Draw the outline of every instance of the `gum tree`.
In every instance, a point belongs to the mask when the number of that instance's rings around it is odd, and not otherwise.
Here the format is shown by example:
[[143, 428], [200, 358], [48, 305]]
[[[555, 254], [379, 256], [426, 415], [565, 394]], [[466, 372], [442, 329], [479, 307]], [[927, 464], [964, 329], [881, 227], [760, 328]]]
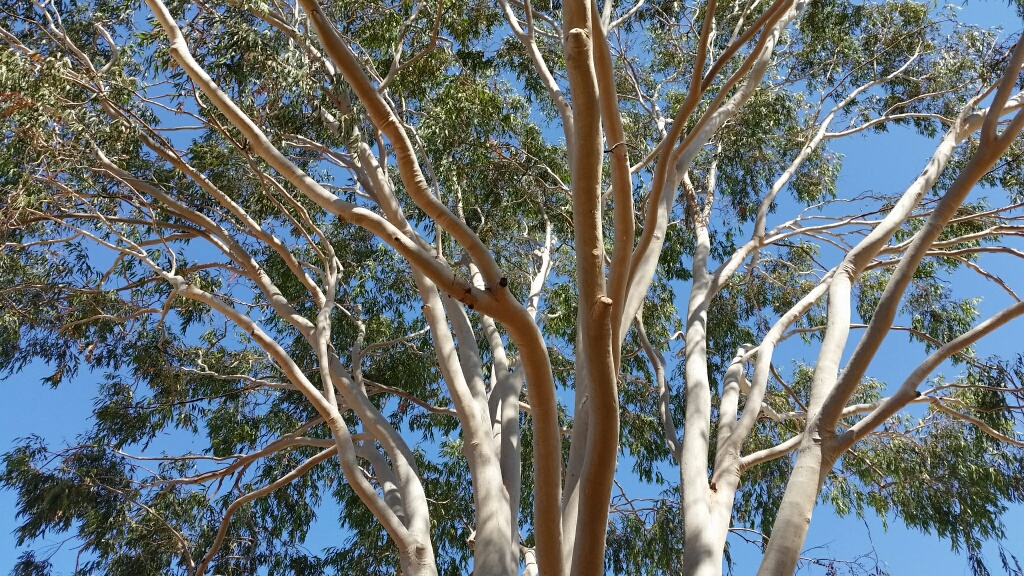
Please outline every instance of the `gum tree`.
[[[3, 485], [18, 492], [19, 544], [70, 530], [81, 549], [79, 571], [115, 574], [439, 574], [477, 574], [722, 573], [729, 530], [753, 530], [765, 547], [759, 575], [791, 574], [797, 568], [816, 501], [830, 501], [840, 513], [891, 513], [964, 547], [981, 574], [980, 542], [1002, 536], [1001, 511], [1024, 496], [1020, 426], [1021, 364], [975, 354], [974, 343], [1024, 312], [1008, 272], [1020, 255], [1023, 42], [958, 22], [955, 15], [912, 2], [609, 2], [298, 0], [126, 1], [4, 0], [0, 14], [0, 121], [3, 125], [0, 353], [9, 375], [46, 361], [51, 387], [75, 378], [97, 385], [91, 427], [70, 446], [51, 447], [32, 436], [4, 456]], [[837, 140], [865, 137], [880, 147], [911, 132], [935, 144], [916, 179], [867, 193], [841, 186]], [[340, 509], [336, 547], [310, 552], [301, 545], [325, 499]], [[883, 384], [868, 375], [879, 347], [908, 339], [899, 381]], [[976, 290], [955, 289], [954, 276], [1001, 291], [1010, 304], [983, 317]], [[47, 573], [46, 558], [27, 551], [14, 573]], [[666, 491], [641, 506], [629, 494], [644, 482]], [[954, 366], [953, 379], [932, 376], [940, 366]]]

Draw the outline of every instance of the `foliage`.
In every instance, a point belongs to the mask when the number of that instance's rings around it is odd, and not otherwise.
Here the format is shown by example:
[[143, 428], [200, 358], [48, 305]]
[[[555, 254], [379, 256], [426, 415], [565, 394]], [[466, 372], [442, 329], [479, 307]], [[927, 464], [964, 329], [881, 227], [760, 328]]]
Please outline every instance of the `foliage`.
[[[588, 494], [581, 515], [610, 503], [603, 563], [614, 574], [684, 573], [684, 545], [698, 539], [683, 498], [688, 490], [708, 490], [725, 510], [719, 555], [732, 566], [724, 535], [731, 529], [771, 538], [785, 513], [784, 492], [805, 449], [776, 447], [819, 433], [821, 365], [830, 353], [829, 332], [837, 323], [903, 339], [910, 358], [900, 375], [950, 347], [955, 376], [936, 376], [854, 443], [826, 459], [820, 498], [842, 514], [893, 516], [967, 551], [975, 574], [988, 574], [980, 543], [1005, 538], [1001, 515], [1024, 499], [1020, 401], [1024, 359], [979, 358], [972, 336], [992, 311], [957, 279], [969, 274], [1016, 298], [1010, 275], [987, 267], [1016, 257], [1024, 189], [1016, 94], [1004, 110], [985, 111], [996, 86], [1021, 86], [1012, 41], [959, 21], [956, 12], [916, 2], [781, 2], [777, 19], [765, 3], [643, 2], [611, 7], [605, 20], [622, 137], [615, 142], [606, 112], [577, 118], [588, 97], [562, 47], [567, 28], [561, 2], [529, 2], [344, 0], [319, 7], [276, 0], [52, 0], [0, 0], [0, 365], [6, 378], [46, 364], [45, 385], [95, 384], [91, 426], [66, 447], [26, 436], [3, 456], [0, 485], [17, 493], [18, 546], [31, 546], [50, 534], [71, 534], [83, 555], [76, 574], [412, 574], [410, 555], [423, 546], [437, 574], [460, 574], [490, 558], [493, 534], [482, 527], [496, 500], [517, 530], [505, 544], [527, 571], [542, 547], [545, 448], [554, 445], [571, 487], [592, 454], [620, 459], [621, 498]], [[843, 140], [866, 135], [871, 145], [911, 134], [934, 143], [944, 169], [922, 171], [923, 188], [899, 219], [911, 190], [853, 191], [842, 181]], [[620, 364], [608, 379], [614, 391], [618, 445], [586, 445], [609, 422], [598, 417], [599, 353], [586, 326], [596, 314], [584, 260], [593, 255], [612, 294], [620, 249], [627, 250], [626, 284], [621, 332], [602, 344]], [[898, 395], [898, 389], [859, 373], [827, 435], [838, 445]], [[849, 272], [853, 316], [836, 319], [834, 292], [804, 298]], [[54, 573], [47, 556], [29, 549], [10, 573], [33, 576]], [[316, 522], [338, 524], [337, 545], [311, 551], [304, 544]], [[896, 295], [916, 243], [944, 213], [939, 232]], [[697, 461], [702, 484], [688, 487], [681, 447], [707, 441]], [[1011, 141], [995, 153], [979, 118], [994, 113]], [[602, 154], [586, 162], [583, 125], [603, 126]], [[944, 204], [990, 155], [968, 198], [947, 211]], [[588, 213], [578, 187], [594, 169], [599, 190]], [[627, 150], [627, 190], [617, 189], [616, 147]], [[184, 59], [160, 10], [166, 8], [196, 66]], [[825, 558], [814, 564], [830, 574], [865, 566]], [[347, 64], [324, 36], [325, 21], [352, 58]], [[731, 433], [750, 411], [750, 428], [733, 449]], [[863, 264], [850, 260], [886, 229]], [[595, 214], [599, 243], [579, 220]], [[1005, 571], [1021, 573], [1015, 557], [1002, 556]], [[770, 359], [784, 339], [790, 359]], [[552, 406], [540, 404], [550, 377]]]

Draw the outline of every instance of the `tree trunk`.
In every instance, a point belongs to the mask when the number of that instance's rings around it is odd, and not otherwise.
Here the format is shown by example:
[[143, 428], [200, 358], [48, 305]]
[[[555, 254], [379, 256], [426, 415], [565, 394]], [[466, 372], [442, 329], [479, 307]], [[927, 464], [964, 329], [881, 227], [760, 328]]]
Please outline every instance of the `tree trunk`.
[[436, 563], [431, 545], [420, 543], [408, 547], [400, 551], [400, 568], [402, 576], [437, 576]]
[[796, 464], [787, 486], [777, 519], [773, 527], [764, 559], [757, 573], [758, 576], [784, 576], [795, 572], [806, 537], [819, 490], [829, 466], [823, 462], [821, 439], [815, 434], [808, 434], [797, 454]]

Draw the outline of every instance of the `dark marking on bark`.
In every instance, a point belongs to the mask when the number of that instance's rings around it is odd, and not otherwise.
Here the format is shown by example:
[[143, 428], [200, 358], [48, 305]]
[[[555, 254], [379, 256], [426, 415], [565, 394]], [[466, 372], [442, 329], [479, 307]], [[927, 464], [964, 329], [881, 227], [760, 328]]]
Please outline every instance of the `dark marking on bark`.
[[508, 286], [508, 279], [505, 277], [501, 277], [498, 283], [500, 287], [504, 288]]
[[622, 141], [615, 144], [608, 149], [603, 151], [605, 152], [603, 153], [609, 153], [614, 152], [617, 147], [622, 146], [627, 146], [626, 142]]

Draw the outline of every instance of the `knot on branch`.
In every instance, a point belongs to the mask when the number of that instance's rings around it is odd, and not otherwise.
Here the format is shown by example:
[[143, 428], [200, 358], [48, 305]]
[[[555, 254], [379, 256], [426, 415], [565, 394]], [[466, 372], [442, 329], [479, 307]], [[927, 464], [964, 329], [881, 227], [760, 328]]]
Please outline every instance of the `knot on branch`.
[[585, 57], [589, 52], [591, 48], [591, 39], [588, 31], [581, 28], [573, 28], [567, 33], [565, 43], [565, 50], [567, 59], [571, 60], [577, 57]]

